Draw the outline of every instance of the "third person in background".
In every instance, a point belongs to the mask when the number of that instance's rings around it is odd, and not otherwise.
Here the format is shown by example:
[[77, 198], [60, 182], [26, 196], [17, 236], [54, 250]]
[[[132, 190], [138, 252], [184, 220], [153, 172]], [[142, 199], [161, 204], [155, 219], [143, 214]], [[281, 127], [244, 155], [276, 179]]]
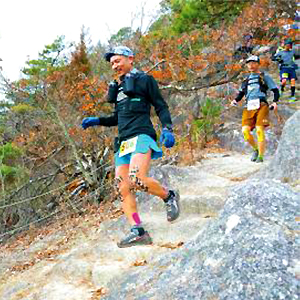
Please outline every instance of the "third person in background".
[[[242, 117], [242, 131], [244, 136], [244, 140], [249, 143], [253, 150], [251, 161], [259, 163], [263, 162], [266, 145], [265, 136], [265, 129], [269, 124], [269, 110], [271, 109], [277, 110], [277, 103], [279, 99], [279, 91], [273, 79], [267, 74], [259, 70], [260, 61], [259, 56], [253, 55], [246, 59], [247, 66], [250, 73], [242, 84], [238, 94], [231, 104], [236, 105], [245, 95], [245, 105]], [[274, 93], [273, 102], [269, 107], [267, 100], [267, 90], [271, 90]], [[253, 129], [256, 129], [257, 140], [256, 142], [252, 134]]]
[[297, 100], [296, 99], [295, 94], [297, 75], [296, 77], [296, 70], [298, 67], [296, 63], [295, 62], [295, 54], [292, 48], [293, 42], [287, 39], [284, 43], [284, 47], [281, 51], [277, 51], [275, 55], [274, 54], [274, 59], [279, 63], [280, 75], [281, 89], [281, 93], [283, 93], [288, 80], [289, 82], [290, 80], [291, 92], [291, 96], [290, 100], [293, 101]]

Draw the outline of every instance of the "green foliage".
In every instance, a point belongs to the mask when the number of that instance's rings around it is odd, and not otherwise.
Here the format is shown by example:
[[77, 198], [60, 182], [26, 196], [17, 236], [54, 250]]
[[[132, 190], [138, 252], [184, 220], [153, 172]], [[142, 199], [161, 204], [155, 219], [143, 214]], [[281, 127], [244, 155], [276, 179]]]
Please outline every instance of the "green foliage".
[[18, 172], [18, 168], [9, 166], [4, 164], [3, 163], [0, 167], [0, 176], [6, 179], [6, 180], [15, 178], [16, 177]]
[[0, 113], [3, 111], [4, 112], [8, 109], [13, 106], [13, 103], [11, 102], [4, 101], [0, 101]]
[[14, 112], [18, 114], [22, 114], [22, 115], [32, 111], [36, 109], [30, 105], [24, 103], [20, 103], [15, 106], [13, 106], [12, 105], [11, 110]]
[[20, 165], [20, 161], [18, 160], [21, 156], [23, 154], [23, 150], [19, 147], [15, 146], [11, 143], [8, 143], [0, 146], [0, 184], [1, 190], [0, 195], [4, 196], [8, 192], [16, 188], [16, 184], [17, 185], [26, 180], [28, 180], [29, 173], [27, 169]]
[[132, 27], [124, 27], [120, 29], [116, 34], [112, 35], [109, 41], [109, 44], [112, 45], [119, 45], [126, 41], [131, 39], [134, 35], [134, 31], [130, 28]]
[[64, 50], [65, 50], [66, 46], [64, 42], [64, 36], [60, 36], [51, 44], [45, 46], [44, 50], [40, 53], [38, 59], [28, 60], [26, 63], [27, 67], [25, 67], [22, 71], [25, 75], [32, 76], [44, 77], [52, 73], [65, 65], [66, 57], [61, 55]]
[[163, 38], [167, 38], [171, 36], [172, 34], [172, 29], [171, 27], [172, 23], [172, 19], [170, 13], [162, 15], [150, 26], [149, 31], [149, 33], [151, 33], [154, 39], [159, 40]]
[[[171, 26], [173, 33], [177, 34], [190, 32], [194, 30], [202, 30], [205, 24], [215, 28], [219, 26], [224, 20], [227, 22], [233, 20], [249, 2], [254, 2], [251, 0], [242, 1], [238, 0], [170, 0], [168, 1], [163, 1], [162, 6], [163, 10], [170, 16], [171, 22]], [[155, 23], [152, 27], [155, 31], [157, 27]], [[156, 22], [161, 23], [163, 17], [162, 17]]]
[[25, 76], [25, 78], [19, 80], [14, 82], [5, 92], [6, 98], [16, 104], [21, 103], [29, 103], [34, 106], [38, 101], [44, 95], [46, 90], [45, 87], [47, 77], [57, 71], [64, 69], [66, 64], [68, 60], [65, 54], [66, 46], [64, 42], [64, 37], [62, 36], [56, 39], [52, 44], [46, 45], [43, 51], [39, 53], [38, 58], [26, 61], [25, 66], [22, 71]]
[[194, 140], [194, 141], [198, 141], [201, 137], [206, 143], [208, 141], [212, 134], [214, 129], [214, 126], [219, 118], [222, 110], [221, 102], [216, 100], [214, 100], [207, 98], [205, 102], [201, 107], [200, 109], [200, 113], [201, 117], [200, 118], [193, 121], [192, 126], [192, 136]]
[[0, 162], [2, 163], [6, 163], [10, 160], [15, 159], [21, 156], [23, 152], [22, 149], [16, 146], [11, 143], [7, 143], [1, 146], [0, 147]]

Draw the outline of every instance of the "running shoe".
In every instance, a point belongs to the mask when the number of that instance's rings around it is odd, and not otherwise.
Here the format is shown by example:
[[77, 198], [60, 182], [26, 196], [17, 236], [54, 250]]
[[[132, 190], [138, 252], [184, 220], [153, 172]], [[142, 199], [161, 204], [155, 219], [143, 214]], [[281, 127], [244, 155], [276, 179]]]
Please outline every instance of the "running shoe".
[[119, 248], [123, 248], [135, 246], [144, 245], [149, 245], [153, 244], [153, 243], [152, 239], [147, 231], [143, 230], [143, 234], [140, 234], [139, 228], [140, 229], [144, 229], [140, 227], [138, 228], [135, 226], [133, 226], [130, 231], [129, 235], [123, 239], [119, 242], [117, 244]]
[[171, 222], [175, 220], [179, 217], [180, 211], [179, 203], [180, 197], [179, 193], [175, 191], [171, 190], [170, 189], [168, 199], [165, 201], [166, 203], [167, 219], [170, 223]]
[[256, 162], [257, 163], [262, 163], [263, 162], [263, 158], [261, 157], [257, 157]]
[[251, 157], [251, 161], [254, 162], [257, 160], [259, 154], [258, 150], [254, 150], [252, 156]]

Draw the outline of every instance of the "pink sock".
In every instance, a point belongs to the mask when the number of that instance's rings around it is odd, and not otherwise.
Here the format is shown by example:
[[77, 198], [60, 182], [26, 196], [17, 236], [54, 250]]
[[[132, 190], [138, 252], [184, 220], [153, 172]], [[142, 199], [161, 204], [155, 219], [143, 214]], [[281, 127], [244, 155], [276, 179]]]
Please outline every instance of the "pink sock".
[[140, 216], [139, 218], [138, 212], [137, 214], [136, 212], [132, 214], [132, 217], [136, 224], [136, 225], [140, 225], [141, 223]]

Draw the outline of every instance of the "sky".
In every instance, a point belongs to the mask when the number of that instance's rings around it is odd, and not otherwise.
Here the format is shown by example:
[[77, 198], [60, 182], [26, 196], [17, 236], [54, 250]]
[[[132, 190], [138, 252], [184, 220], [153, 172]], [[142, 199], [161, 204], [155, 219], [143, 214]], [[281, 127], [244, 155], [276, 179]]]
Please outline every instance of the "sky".
[[[159, 4], [161, 0], [116, 0], [112, 1], [102, 0], [86, 0], [82, 1], [74, 0], [53, 0], [49, 1], [41, 0], [0, 0], [0, 60], [0, 66], [2, 67], [4, 76], [12, 80], [17, 80], [21, 77], [20, 69], [25, 66], [25, 61], [38, 58], [38, 53], [42, 51], [45, 45], [50, 44], [59, 36], [64, 35], [66, 42], [72, 41], [79, 42], [80, 33], [83, 25], [88, 29], [91, 45], [96, 45], [99, 41], [105, 44], [111, 35], [117, 33], [120, 28], [129, 26], [135, 28], [142, 26], [143, 32], [147, 28], [159, 10]], [[144, 17], [142, 17], [142, 8], [144, 8]]]

